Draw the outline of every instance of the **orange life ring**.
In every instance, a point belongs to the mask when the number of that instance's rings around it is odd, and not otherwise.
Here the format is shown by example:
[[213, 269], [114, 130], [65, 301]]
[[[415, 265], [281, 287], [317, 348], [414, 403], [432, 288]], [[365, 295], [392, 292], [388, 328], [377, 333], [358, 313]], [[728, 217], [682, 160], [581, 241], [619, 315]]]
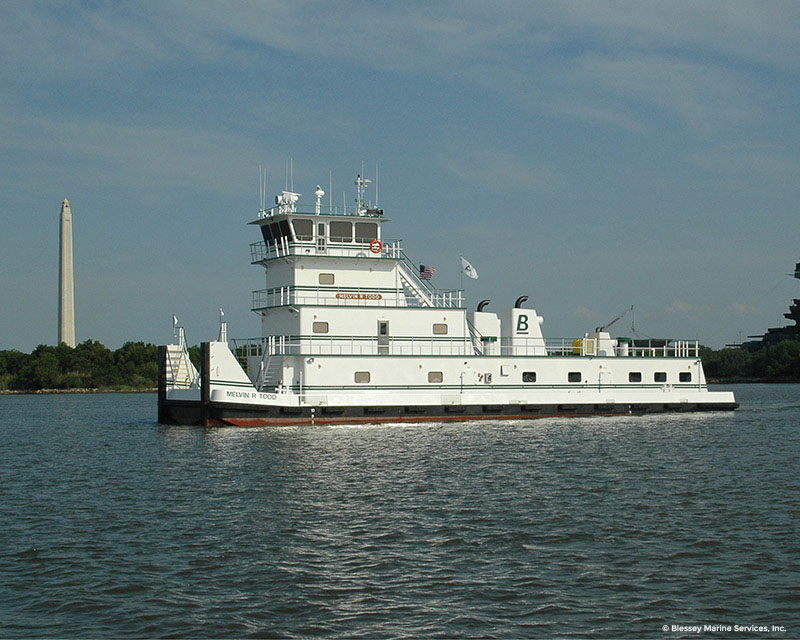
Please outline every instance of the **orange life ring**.
[[377, 254], [381, 253], [383, 246], [381, 242], [377, 239], [375, 239], [370, 242], [369, 248], [370, 246], [370, 251], [376, 254]]

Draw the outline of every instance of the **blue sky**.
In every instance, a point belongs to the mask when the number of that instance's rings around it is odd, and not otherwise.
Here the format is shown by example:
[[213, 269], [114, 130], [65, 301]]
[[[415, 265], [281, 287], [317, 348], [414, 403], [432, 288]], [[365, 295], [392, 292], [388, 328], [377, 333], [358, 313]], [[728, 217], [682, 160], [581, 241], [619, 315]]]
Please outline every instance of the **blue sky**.
[[[231, 337], [258, 335], [258, 317], [249, 310], [250, 290], [264, 287], [262, 273], [249, 263], [248, 244], [259, 239], [248, 223], [258, 210], [258, 165], [267, 166], [270, 195], [284, 187], [285, 160], [293, 158], [295, 188], [307, 197], [333, 173], [334, 202], [354, 198], [352, 182], [363, 161], [369, 178], [379, 164], [380, 202], [393, 221], [388, 230], [416, 261], [437, 267], [434, 284], [444, 289], [459, 286], [459, 254], [471, 260], [481, 278], [466, 284], [470, 308], [486, 297], [497, 310], [524, 294], [543, 317], [546, 337], [575, 337], [634, 305], [640, 335], [697, 338], [713, 348], [779, 324], [800, 283], [786, 276], [800, 255], [797, 208], [800, 194], [800, 17], [797, 2], [338, 2], [294, 2], [0, 2], [0, 349], [26, 349], [57, 340], [58, 213], [63, 197], [71, 201], [74, 221], [77, 340], [96, 339], [115, 349], [127, 340], [163, 342], [171, 338], [171, 315], [178, 315], [192, 343], [217, 336], [217, 307], [225, 307]], [[630, 321], [618, 322], [619, 334], [629, 333]]]

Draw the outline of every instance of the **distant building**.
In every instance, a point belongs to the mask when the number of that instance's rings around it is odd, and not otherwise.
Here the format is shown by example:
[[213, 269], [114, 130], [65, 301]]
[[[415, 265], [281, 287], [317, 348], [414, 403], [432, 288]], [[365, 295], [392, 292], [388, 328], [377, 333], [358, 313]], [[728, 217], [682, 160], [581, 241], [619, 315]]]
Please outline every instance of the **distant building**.
[[65, 198], [62, 203], [60, 217], [59, 271], [58, 343], [64, 342], [71, 347], [75, 347], [74, 284], [72, 231], [72, 216], [69, 201]]
[[[759, 338], [757, 339], [742, 343], [741, 347], [749, 351], [756, 351], [765, 347], [768, 347], [786, 340], [796, 340], [800, 341], [800, 299], [794, 299], [789, 308], [789, 312], [783, 314], [785, 318], [792, 320], [795, 324], [776, 328], [770, 328], [762, 335], [758, 335], [748, 336], [748, 338]], [[800, 279], [800, 262], [795, 264], [794, 275], [795, 278]]]

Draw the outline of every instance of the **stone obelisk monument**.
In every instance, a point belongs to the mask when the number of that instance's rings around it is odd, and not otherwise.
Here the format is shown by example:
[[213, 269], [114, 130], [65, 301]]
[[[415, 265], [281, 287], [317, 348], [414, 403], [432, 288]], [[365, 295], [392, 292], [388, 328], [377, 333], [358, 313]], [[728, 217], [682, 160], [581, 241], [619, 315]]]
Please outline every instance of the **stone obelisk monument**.
[[60, 217], [59, 307], [58, 330], [58, 343], [64, 342], [71, 347], [75, 347], [74, 289], [73, 256], [72, 227], [72, 216], [68, 200], [65, 198], [62, 203]]

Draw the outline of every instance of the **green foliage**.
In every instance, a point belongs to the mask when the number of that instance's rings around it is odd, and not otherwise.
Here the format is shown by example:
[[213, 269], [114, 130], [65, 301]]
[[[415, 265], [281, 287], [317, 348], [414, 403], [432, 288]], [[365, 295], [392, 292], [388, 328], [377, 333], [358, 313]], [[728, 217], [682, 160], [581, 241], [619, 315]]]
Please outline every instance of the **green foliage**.
[[72, 348], [63, 343], [55, 347], [40, 344], [30, 355], [13, 350], [0, 351], [0, 390], [21, 390], [95, 388], [139, 390], [156, 387], [158, 375], [158, 346], [142, 342], [127, 342], [114, 352], [95, 340], [88, 340]]
[[714, 351], [701, 346], [701, 356], [706, 377], [711, 379], [720, 378], [735, 380], [740, 379], [752, 379], [777, 382], [786, 381], [800, 381], [800, 341], [784, 341], [753, 353], [742, 349], [730, 348]]
[[200, 347], [197, 345], [188, 348], [190, 360], [197, 370], [199, 371], [201, 367], [200, 358]]
[[726, 348], [718, 351], [707, 350], [707, 352], [702, 354], [703, 367], [707, 377], [712, 378], [742, 378], [748, 375], [747, 371], [749, 362], [752, 358], [751, 354], [743, 349], [735, 348]]

